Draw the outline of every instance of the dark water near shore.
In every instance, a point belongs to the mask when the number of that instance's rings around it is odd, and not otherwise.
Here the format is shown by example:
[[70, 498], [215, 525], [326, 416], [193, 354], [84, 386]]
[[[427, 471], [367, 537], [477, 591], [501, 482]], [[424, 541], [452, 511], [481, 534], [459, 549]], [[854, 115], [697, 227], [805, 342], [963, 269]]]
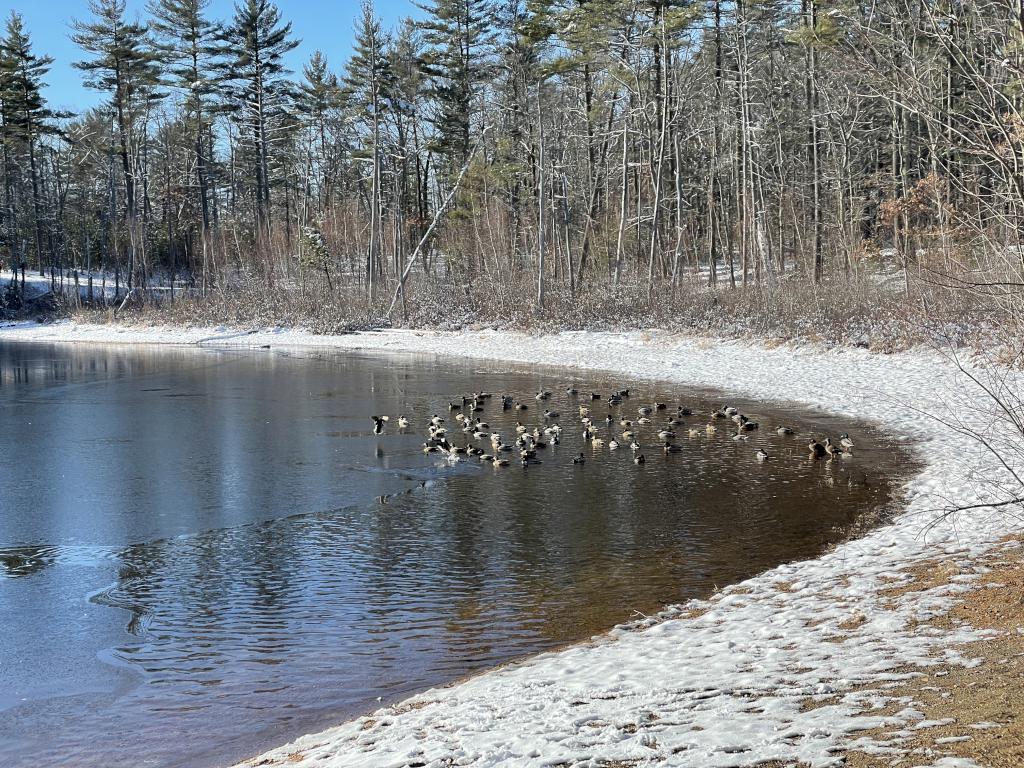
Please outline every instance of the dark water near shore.
[[[681, 454], [662, 455], [651, 427], [640, 433], [647, 464], [633, 465], [631, 450], [584, 449], [574, 402], [563, 391], [572, 382], [586, 392], [631, 387], [621, 411], [635, 419], [637, 407], [655, 400], [692, 407], [687, 425], [703, 427], [715, 402], [700, 393], [603, 377], [416, 356], [380, 356], [304, 350], [238, 351], [0, 344], [0, 763], [7, 767], [220, 766], [418, 690], [595, 633], [668, 604], [701, 595], [788, 560], [809, 557], [846, 535], [859, 515], [886, 505], [899, 464], [897, 449], [863, 427], [743, 403], [763, 428], [739, 443], [725, 430], [692, 438], [678, 426]], [[502, 412], [496, 396], [480, 415], [511, 442], [516, 419], [535, 425], [544, 407], [531, 397], [541, 387], [555, 392], [547, 407], [562, 411], [563, 444], [541, 452], [542, 465], [494, 469], [471, 458], [454, 466], [421, 451], [425, 421], [435, 412], [453, 421], [447, 402], [475, 390], [512, 393], [531, 405], [526, 413]], [[859, 442], [855, 459], [829, 462], [806, 460], [806, 437], [849, 430]], [[410, 414], [413, 429], [374, 436], [369, 413]], [[783, 423], [797, 428], [797, 437], [779, 437], [773, 429]], [[759, 465], [753, 452], [763, 445], [774, 458]], [[473, 441], [454, 428], [455, 442]], [[586, 450], [585, 466], [570, 460]]]

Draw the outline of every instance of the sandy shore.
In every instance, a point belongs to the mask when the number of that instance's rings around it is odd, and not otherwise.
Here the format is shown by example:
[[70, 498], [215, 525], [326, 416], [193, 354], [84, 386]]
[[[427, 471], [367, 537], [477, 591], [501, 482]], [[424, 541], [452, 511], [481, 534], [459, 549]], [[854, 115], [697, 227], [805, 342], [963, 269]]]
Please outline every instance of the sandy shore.
[[539, 337], [487, 331], [458, 333], [387, 331], [330, 338], [277, 329], [250, 333], [224, 329], [141, 328], [61, 324], [0, 326], [0, 341], [299, 346], [404, 351], [566, 366], [717, 389], [728, 395], [787, 402], [872, 422], [912, 443], [923, 465], [905, 488], [906, 509], [893, 522], [814, 560], [787, 564], [703, 600], [672, 608], [640, 625], [616, 629], [588, 643], [533, 658], [409, 700], [254, 758], [246, 765], [333, 766], [561, 765], [568, 766], [739, 766], [771, 764], [841, 765], [854, 749], [864, 764], [891, 764], [901, 752], [915, 755], [901, 764], [961, 768], [986, 762], [981, 741], [1015, 726], [975, 708], [963, 708], [962, 732], [921, 739], [950, 725], [947, 718], [929, 718], [923, 692], [912, 693], [922, 675], [986, 669], [986, 647], [1024, 632], [1024, 613], [991, 626], [956, 612], [999, 587], [987, 578], [997, 563], [1015, 555], [1017, 519], [982, 508], [949, 520], [936, 520], [936, 509], [948, 503], [975, 504], [986, 501], [984, 487], [965, 478], [998, 472], [998, 463], [975, 442], [921, 413], [958, 417], [984, 427], [990, 408], [941, 355], [923, 350], [884, 357], [861, 350], [781, 347], [690, 338], [662, 333], [570, 333]]

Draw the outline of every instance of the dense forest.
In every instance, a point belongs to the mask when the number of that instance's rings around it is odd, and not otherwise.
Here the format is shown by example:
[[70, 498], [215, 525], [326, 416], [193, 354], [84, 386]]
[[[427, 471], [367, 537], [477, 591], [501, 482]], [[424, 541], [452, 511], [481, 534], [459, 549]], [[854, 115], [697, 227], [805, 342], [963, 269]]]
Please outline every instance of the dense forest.
[[119, 301], [149, 302], [160, 284], [192, 300], [263, 292], [343, 314], [354, 305], [394, 313], [443, 290], [457, 305], [572, 306], [624, 297], [662, 307], [684, 294], [804, 296], [828, 286], [880, 286], [913, 306], [956, 291], [1014, 314], [1024, 270], [1024, 115], [1024, 4], [1016, 0], [799, 0], [424, 0], [421, 17], [385, 30], [368, 0], [355, 9], [353, 54], [344, 62], [314, 50], [300, 73], [287, 70], [284, 57], [301, 43], [278, 8], [267, 0], [241, 0], [228, 20], [208, 17], [208, 0], [152, 0], [144, 18], [127, 18], [124, 0], [90, 0], [72, 31], [83, 81], [104, 96], [101, 107], [75, 115], [49, 108], [41, 92], [52, 60], [35, 49], [17, 13], [10, 14], [0, 50], [3, 186], [0, 214], [0, 258], [15, 274], [4, 300], [16, 305], [26, 271], [61, 283], [102, 272]]

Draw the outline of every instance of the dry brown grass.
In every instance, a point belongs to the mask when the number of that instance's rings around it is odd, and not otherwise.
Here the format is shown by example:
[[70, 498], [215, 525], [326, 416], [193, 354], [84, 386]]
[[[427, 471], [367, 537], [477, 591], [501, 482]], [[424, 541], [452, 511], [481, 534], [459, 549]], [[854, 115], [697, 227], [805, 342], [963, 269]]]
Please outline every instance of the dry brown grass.
[[[913, 670], [919, 674], [887, 691], [887, 695], [910, 697], [928, 722], [941, 723], [927, 728], [878, 728], [857, 735], [898, 748], [900, 754], [884, 756], [853, 750], [844, 755], [849, 768], [880, 768], [884, 766], [928, 764], [944, 756], [968, 758], [991, 768], [1018, 768], [1024, 764], [1024, 634], [1017, 630], [1024, 627], [1024, 555], [1019, 547], [999, 550], [982, 561], [991, 571], [981, 576], [979, 588], [969, 593], [944, 617], [929, 623], [945, 627], [963, 624], [999, 632], [996, 636], [971, 644], [966, 652], [982, 664], [972, 668], [945, 664]], [[960, 571], [952, 562], [932, 561], [912, 568], [913, 581], [886, 592], [892, 598], [944, 584]], [[890, 714], [906, 705], [899, 702], [876, 714]], [[972, 727], [980, 723], [994, 727]]]

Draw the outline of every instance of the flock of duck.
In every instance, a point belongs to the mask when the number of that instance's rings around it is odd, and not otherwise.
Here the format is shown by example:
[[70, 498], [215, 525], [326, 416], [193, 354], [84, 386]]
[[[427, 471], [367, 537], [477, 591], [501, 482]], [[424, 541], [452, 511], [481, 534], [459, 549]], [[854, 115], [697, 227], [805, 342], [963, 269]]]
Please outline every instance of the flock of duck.
[[[733, 431], [732, 439], [746, 441], [750, 433], [761, 428], [759, 423], [728, 404], [712, 412], [706, 425], [686, 427], [684, 418], [696, 416], [691, 409], [681, 406], [670, 407], [663, 401], [637, 407], [635, 417], [627, 413], [625, 403], [630, 397], [630, 389], [617, 390], [606, 396], [595, 392], [581, 394], [574, 386], [565, 389], [570, 408], [576, 408], [583, 430], [583, 441], [595, 450], [629, 448], [635, 465], [646, 463], [641, 437], [648, 439], [649, 448], [657, 446], [664, 454], [680, 453], [683, 449], [675, 440], [684, 427], [690, 437]], [[545, 390], [535, 394], [536, 407], [542, 410], [542, 421], [531, 428], [518, 419], [515, 424], [515, 436], [509, 442], [478, 415], [485, 411], [485, 404], [493, 399], [489, 392], [477, 392], [449, 403], [452, 422], [435, 413], [428, 420], [423, 452], [444, 454], [453, 463], [470, 456], [498, 467], [509, 467], [514, 461], [524, 467], [540, 463], [537, 452], [561, 443], [563, 430], [559, 423], [563, 413], [548, 406], [553, 393]], [[853, 455], [854, 442], [846, 432], [835, 440], [812, 437], [807, 445], [810, 459], [831, 459]], [[501, 410], [519, 415], [531, 407], [509, 395], [500, 395]], [[386, 415], [372, 416], [374, 434], [383, 434], [391, 419]], [[396, 418], [397, 428], [404, 433], [412, 428], [412, 420], [404, 414]], [[763, 447], [753, 452], [757, 461], [766, 462], [773, 458]], [[787, 426], [778, 426], [775, 430], [779, 436], [795, 436], [795, 430]], [[571, 460], [580, 466], [586, 462], [585, 452], [577, 452]], [[594, 416], [604, 403], [608, 408], [604, 416]], [[461, 442], [454, 437], [456, 430], [467, 436]], [[616, 422], [621, 431], [621, 438], [614, 434]], [[657, 438], [657, 445], [650, 442], [651, 435]], [[601, 421], [607, 429], [601, 432]]]

